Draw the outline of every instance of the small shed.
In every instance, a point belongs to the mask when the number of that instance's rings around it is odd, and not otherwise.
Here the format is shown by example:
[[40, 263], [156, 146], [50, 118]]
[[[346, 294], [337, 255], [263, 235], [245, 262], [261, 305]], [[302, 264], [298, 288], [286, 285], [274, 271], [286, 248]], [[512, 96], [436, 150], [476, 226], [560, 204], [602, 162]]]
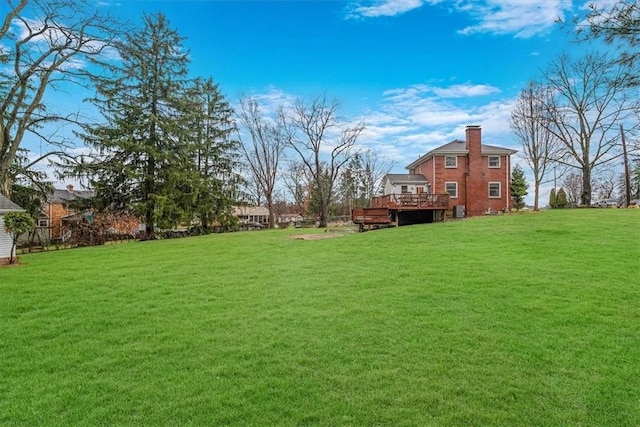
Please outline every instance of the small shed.
[[26, 211], [3, 195], [0, 195], [0, 264], [12, 256], [13, 242], [10, 234], [6, 232], [4, 225], [4, 214], [11, 212], [22, 212]]

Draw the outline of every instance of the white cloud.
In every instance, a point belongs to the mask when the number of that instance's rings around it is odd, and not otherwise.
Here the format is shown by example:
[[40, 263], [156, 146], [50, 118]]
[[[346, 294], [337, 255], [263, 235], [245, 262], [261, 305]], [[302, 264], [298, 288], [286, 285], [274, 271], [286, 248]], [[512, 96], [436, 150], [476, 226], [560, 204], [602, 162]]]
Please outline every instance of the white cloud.
[[[373, 149], [380, 158], [395, 162], [394, 172], [401, 173], [406, 172], [404, 167], [422, 155], [435, 148], [456, 139], [464, 139], [466, 125], [481, 125], [483, 130], [483, 139], [486, 144], [508, 147], [518, 149], [509, 127], [509, 120], [515, 99], [500, 97], [500, 90], [492, 85], [468, 83], [445, 86], [437, 86], [429, 84], [418, 84], [404, 88], [395, 88], [383, 92], [377, 105], [372, 105], [370, 110], [347, 119], [356, 122], [364, 119], [365, 129], [358, 140], [358, 145], [364, 148]], [[276, 88], [270, 88], [263, 93], [258, 93], [251, 95], [260, 100], [263, 112], [276, 110], [279, 105], [290, 105], [298, 98]]]
[[[347, 9], [346, 18], [372, 18], [394, 16], [403, 14], [426, 5], [442, 4], [448, 7], [452, 13], [469, 15], [475, 23], [459, 30], [459, 34], [468, 35], [480, 33], [489, 33], [501, 35], [513, 34], [516, 38], [527, 38], [548, 33], [558, 19], [564, 17], [565, 13], [573, 9], [572, 0], [458, 0], [447, 2], [440, 0], [370, 0], [366, 2], [357, 1]], [[607, 5], [615, 0], [603, 0], [603, 4]]]
[[518, 149], [509, 127], [509, 119], [515, 100], [497, 98], [501, 90], [493, 86], [469, 83], [442, 87], [424, 84], [415, 85], [405, 88], [398, 88], [385, 91], [377, 108], [365, 114], [365, 123], [367, 127], [360, 139], [361, 143], [374, 149], [380, 157], [389, 159], [397, 162], [396, 172], [404, 172], [405, 166], [432, 149], [456, 139], [464, 139], [466, 125], [482, 125], [484, 143]]
[[487, 95], [500, 92], [498, 88], [488, 85], [474, 85], [464, 84], [466, 85], [458, 84], [460, 85], [455, 85], [445, 88], [435, 88], [434, 93], [439, 96], [445, 98], [455, 98]]
[[[297, 96], [290, 94], [272, 86], [271, 86], [262, 91], [239, 95], [243, 98], [251, 98], [258, 102], [259, 107], [262, 114], [268, 117], [274, 118], [279, 108], [289, 109], [294, 105], [298, 98]], [[234, 105], [234, 109], [239, 110], [239, 103]]]
[[433, 4], [439, 3], [442, 0], [377, 0], [373, 2], [369, 1], [366, 6], [359, 2], [354, 6], [348, 9], [347, 18], [373, 18], [383, 16], [393, 16], [402, 14], [421, 7], [424, 3]]
[[477, 33], [508, 34], [513, 34], [518, 38], [528, 38], [546, 33], [554, 26], [557, 19], [564, 16], [565, 12], [572, 9], [572, 0], [459, 0], [456, 4], [456, 9], [467, 13], [478, 23], [461, 29], [458, 33], [466, 35]]

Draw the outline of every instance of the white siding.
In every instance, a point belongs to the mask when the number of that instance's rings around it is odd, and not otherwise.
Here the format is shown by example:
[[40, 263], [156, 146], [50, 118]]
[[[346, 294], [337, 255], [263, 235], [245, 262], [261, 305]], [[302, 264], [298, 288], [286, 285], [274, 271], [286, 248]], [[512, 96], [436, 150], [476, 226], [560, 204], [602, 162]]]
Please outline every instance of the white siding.
[[390, 194], [399, 193], [402, 191], [401, 190], [400, 186], [396, 186], [388, 180], [386, 180], [384, 188], [384, 194]]
[[5, 231], [3, 217], [5, 216], [2, 214], [0, 214], [0, 258], [7, 258], [11, 256], [12, 242], [11, 236]]
[[384, 194], [398, 194], [402, 193], [402, 187], [403, 185], [407, 187], [407, 192], [411, 194], [417, 194], [417, 187], [422, 187], [423, 191], [427, 191], [423, 185], [417, 186], [414, 184], [400, 183], [394, 184], [387, 180], [384, 187]]

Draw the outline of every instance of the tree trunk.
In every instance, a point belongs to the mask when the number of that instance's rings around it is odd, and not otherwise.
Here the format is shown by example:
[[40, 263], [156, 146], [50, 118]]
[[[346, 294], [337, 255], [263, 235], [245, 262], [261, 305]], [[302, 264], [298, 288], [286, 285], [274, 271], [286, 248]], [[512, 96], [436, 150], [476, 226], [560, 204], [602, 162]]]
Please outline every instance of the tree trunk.
[[154, 220], [155, 202], [152, 195], [154, 187], [153, 179], [155, 168], [155, 163], [154, 159], [150, 157], [147, 161], [147, 167], [144, 187], [145, 209], [145, 228], [146, 238], [152, 239], [155, 231]]
[[11, 194], [11, 190], [12, 184], [11, 180], [9, 176], [8, 170], [5, 171], [3, 167], [0, 167], [0, 193], [8, 198], [10, 198]]
[[266, 200], [268, 211], [269, 216], [268, 223], [268, 227], [269, 229], [273, 229], [275, 228], [275, 224], [273, 210], [273, 204], [272, 197], [270, 194], [266, 195]]
[[322, 204], [319, 215], [319, 228], [327, 228], [328, 209], [328, 205], [324, 204], [323, 202]]
[[592, 190], [591, 185], [591, 171], [589, 167], [584, 167], [582, 171], [582, 181], [581, 204], [582, 206], [587, 207], [591, 205], [591, 194]]

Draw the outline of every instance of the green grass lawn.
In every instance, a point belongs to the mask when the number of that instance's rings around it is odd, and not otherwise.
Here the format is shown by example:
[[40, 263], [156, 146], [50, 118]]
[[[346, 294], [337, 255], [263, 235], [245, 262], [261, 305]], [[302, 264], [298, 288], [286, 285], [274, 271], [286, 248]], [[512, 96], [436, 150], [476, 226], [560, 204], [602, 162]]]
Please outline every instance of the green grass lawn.
[[336, 238], [310, 241], [292, 239], [291, 235], [321, 230], [281, 230], [224, 234], [163, 241], [129, 243], [21, 256], [22, 266], [0, 269], [0, 425], [259, 425], [386, 425], [623, 426], [640, 425], [640, 209], [587, 209], [488, 217], [351, 234]]

